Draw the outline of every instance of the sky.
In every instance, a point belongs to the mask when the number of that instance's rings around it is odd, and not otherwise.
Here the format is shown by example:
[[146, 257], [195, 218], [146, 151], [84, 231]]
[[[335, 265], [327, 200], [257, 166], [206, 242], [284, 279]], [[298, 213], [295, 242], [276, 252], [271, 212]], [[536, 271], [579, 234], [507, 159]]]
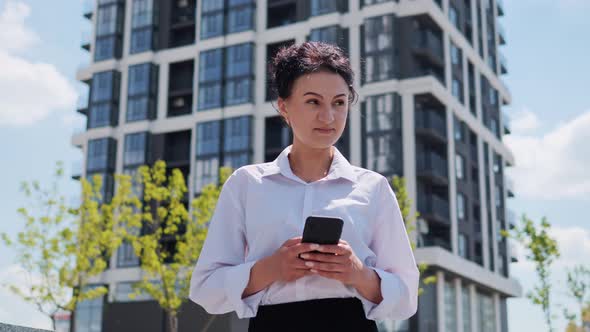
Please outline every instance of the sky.
[[[564, 270], [578, 264], [590, 265], [590, 173], [590, 55], [590, 0], [504, 0], [505, 16], [499, 19], [506, 31], [507, 44], [499, 50], [507, 57], [509, 74], [502, 77], [512, 94], [512, 104], [504, 109], [511, 119], [512, 133], [503, 138], [514, 153], [517, 164], [506, 172], [515, 182], [516, 197], [508, 200], [508, 207], [520, 215], [524, 213], [536, 221], [545, 215], [553, 225], [551, 233], [557, 240], [561, 251], [561, 259], [551, 268], [554, 296], [557, 331], [563, 331], [566, 324], [562, 317], [562, 308], [576, 309], [566, 295]], [[85, 123], [75, 110], [80, 96], [84, 94], [85, 85], [75, 80], [76, 69], [89, 61], [87, 53], [79, 48], [84, 31], [90, 31], [90, 23], [82, 17], [82, 1], [62, 0], [0, 0], [0, 149], [5, 157], [0, 165], [0, 231], [14, 236], [22, 224], [15, 210], [25, 204], [24, 195], [18, 191], [21, 181], [37, 179], [42, 183], [50, 183], [56, 161], [64, 161], [67, 175], [82, 158], [81, 151], [71, 145], [71, 134]], [[22, 301], [0, 287], [0, 322], [43, 328], [51, 327], [49, 320]], [[508, 300], [510, 331], [546, 331], [541, 310], [523, 297]], [[536, 281], [533, 265], [525, 260], [523, 248], [518, 249], [520, 261], [510, 266], [512, 277], [518, 279], [526, 293]], [[23, 277], [13, 259], [14, 254], [4, 247], [0, 247], [0, 283], [20, 282]], [[78, 192], [76, 182], [69, 180], [61, 184], [69, 199], [75, 199]]]

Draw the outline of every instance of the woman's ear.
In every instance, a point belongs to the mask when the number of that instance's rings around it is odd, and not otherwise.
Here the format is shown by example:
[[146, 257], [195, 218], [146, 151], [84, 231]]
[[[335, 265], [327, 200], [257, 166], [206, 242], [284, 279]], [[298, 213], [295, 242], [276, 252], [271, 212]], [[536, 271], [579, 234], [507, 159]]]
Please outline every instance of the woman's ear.
[[281, 115], [289, 127], [290, 125], [290, 124], [285, 100], [279, 97], [277, 101], [277, 104], [280, 115]]

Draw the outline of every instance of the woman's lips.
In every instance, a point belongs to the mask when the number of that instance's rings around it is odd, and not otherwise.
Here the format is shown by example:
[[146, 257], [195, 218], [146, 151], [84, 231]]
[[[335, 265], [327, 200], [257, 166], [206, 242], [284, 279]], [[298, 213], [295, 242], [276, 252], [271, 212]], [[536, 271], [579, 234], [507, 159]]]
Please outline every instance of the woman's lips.
[[334, 129], [327, 129], [315, 128], [314, 130], [319, 133], [322, 134], [330, 134], [334, 132], [336, 130]]

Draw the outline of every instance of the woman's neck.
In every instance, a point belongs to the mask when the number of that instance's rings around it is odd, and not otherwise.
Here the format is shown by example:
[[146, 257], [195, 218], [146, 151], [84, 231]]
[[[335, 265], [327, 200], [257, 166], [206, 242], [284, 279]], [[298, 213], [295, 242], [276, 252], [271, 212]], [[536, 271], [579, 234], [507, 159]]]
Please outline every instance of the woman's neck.
[[334, 155], [333, 147], [323, 148], [322, 149], [310, 148], [294, 142], [288, 156], [291, 169], [296, 176], [307, 182], [312, 182], [323, 178], [328, 174]]

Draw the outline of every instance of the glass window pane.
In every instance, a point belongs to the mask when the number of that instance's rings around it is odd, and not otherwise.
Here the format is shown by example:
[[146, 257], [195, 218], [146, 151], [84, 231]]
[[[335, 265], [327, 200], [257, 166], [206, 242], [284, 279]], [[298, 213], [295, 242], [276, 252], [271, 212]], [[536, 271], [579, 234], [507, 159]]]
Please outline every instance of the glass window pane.
[[212, 50], [201, 52], [200, 59], [199, 82], [208, 82], [221, 80], [222, 76], [222, 49], [216, 49]]
[[253, 29], [254, 17], [254, 6], [242, 6], [244, 7], [234, 8], [230, 9], [228, 16], [229, 18], [228, 32], [231, 33], [239, 32], [248, 30]]
[[132, 4], [132, 28], [144, 27], [152, 25], [153, 21], [154, 12], [153, 11], [153, 0], [134, 0]]
[[226, 50], [226, 69], [225, 74], [227, 78], [229, 78], [247, 75], [252, 75], [252, 62], [253, 44], [249, 43], [244, 43], [246, 44], [242, 44], [229, 47]]
[[196, 150], [197, 157], [209, 156], [213, 155], [218, 156], [220, 152], [220, 121], [211, 121], [197, 124], [197, 143], [196, 141], [197, 148], [197, 152]]
[[224, 137], [224, 152], [240, 151], [249, 150], [251, 137], [250, 132], [250, 123], [251, 117], [247, 116], [242, 117], [232, 118], [225, 120]]
[[[201, 39], [205, 39], [219, 36], [223, 35], [224, 16], [222, 11], [218, 12], [210, 13], [202, 13], [201, 30]], [[220, 1], [216, 0], [215, 2], [223, 3]]]
[[108, 101], [113, 97], [114, 76], [115, 76], [113, 71], [108, 71], [106, 72], [100, 72], [93, 75], [91, 86], [91, 102], [95, 102]]
[[102, 36], [114, 34], [117, 32], [117, 10], [118, 8], [115, 4], [110, 6], [102, 6], [98, 8], [97, 21], [96, 36]]
[[130, 96], [142, 94], [148, 94], [150, 87], [150, 72], [151, 66], [148, 62], [143, 64], [134, 65], [129, 67], [129, 72], [128, 93]]
[[146, 153], [147, 133], [144, 132], [140, 133], [129, 134], [125, 136], [124, 161], [124, 166], [135, 165], [141, 165], [145, 163]]
[[445, 323], [445, 331], [457, 331], [457, 319], [456, 321], [457, 313], [457, 307], [455, 287], [454, 281], [450, 280], [444, 280], [444, 291]]

